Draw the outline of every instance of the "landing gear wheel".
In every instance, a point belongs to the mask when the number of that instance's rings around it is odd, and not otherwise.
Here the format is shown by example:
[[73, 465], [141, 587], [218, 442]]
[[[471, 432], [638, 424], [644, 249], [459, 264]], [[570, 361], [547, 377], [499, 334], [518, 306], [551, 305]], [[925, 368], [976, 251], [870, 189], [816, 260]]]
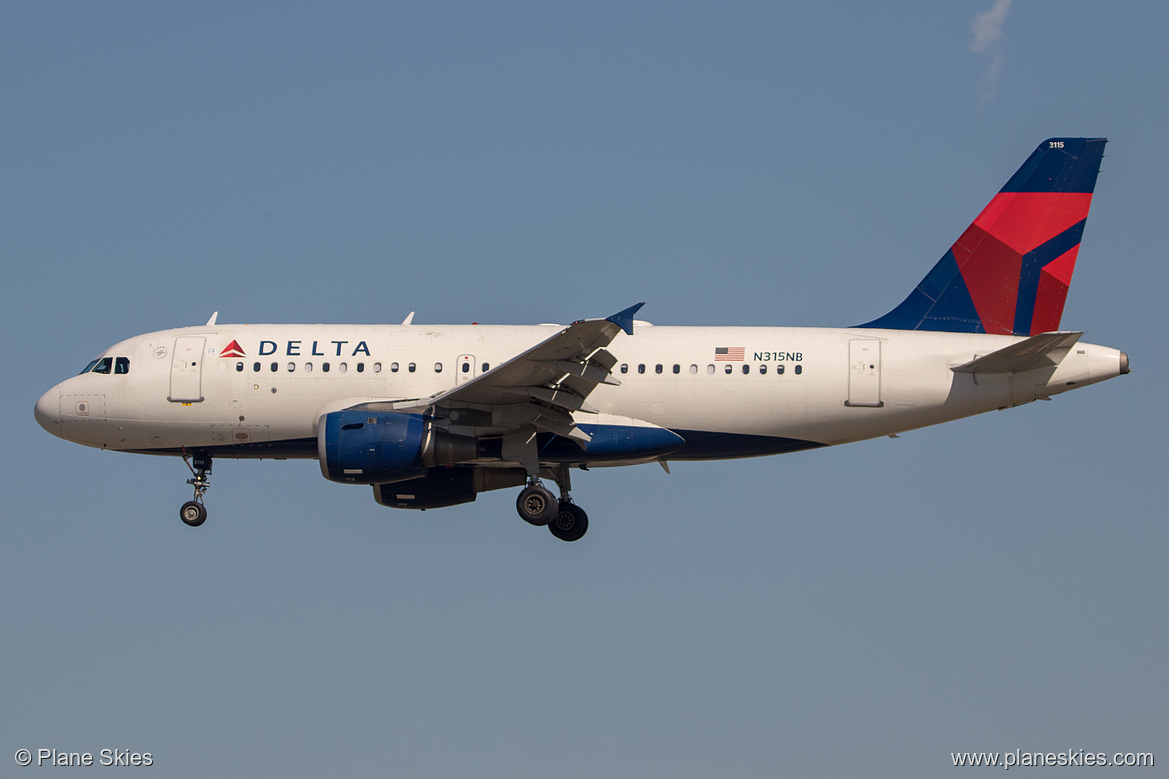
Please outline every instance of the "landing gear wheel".
[[179, 514], [183, 522], [189, 526], [193, 527], [197, 527], [203, 524], [207, 517], [207, 511], [204, 505], [195, 501], [188, 501], [181, 506]]
[[577, 505], [566, 502], [561, 502], [557, 513], [548, 526], [551, 533], [558, 539], [569, 542], [579, 540], [588, 530], [588, 518], [586, 512]]
[[202, 501], [203, 496], [210, 486], [208, 477], [211, 473], [212, 465], [211, 457], [206, 452], [196, 452], [189, 456], [184, 449], [182, 458], [192, 474], [192, 478], [187, 480], [187, 484], [194, 486], [194, 499], [185, 503], [181, 506], [179, 514], [182, 521], [189, 526], [197, 527], [203, 524], [207, 517], [207, 511]]
[[522, 491], [517, 499], [517, 511], [521, 518], [533, 525], [539, 526], [546, 525], [555, 517], [558, 510], [558, 503], [553, 494], [540, 484], [531, 484]]

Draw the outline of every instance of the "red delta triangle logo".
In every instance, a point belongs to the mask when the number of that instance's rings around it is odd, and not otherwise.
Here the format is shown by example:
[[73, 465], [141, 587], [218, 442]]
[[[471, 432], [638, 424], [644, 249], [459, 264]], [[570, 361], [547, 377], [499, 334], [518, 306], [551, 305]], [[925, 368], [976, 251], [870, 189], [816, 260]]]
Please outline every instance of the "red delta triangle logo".
[[219, 357], [242, 357], [246, 356], [242, 348], [239, 344], [237, 340], [234, 340], [220, 352]]

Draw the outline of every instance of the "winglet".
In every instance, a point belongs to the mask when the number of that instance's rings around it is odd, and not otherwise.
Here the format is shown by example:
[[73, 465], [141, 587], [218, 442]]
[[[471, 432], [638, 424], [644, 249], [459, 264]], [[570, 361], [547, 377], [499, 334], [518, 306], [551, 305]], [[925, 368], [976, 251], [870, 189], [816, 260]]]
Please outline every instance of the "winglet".
[[411, 311], [402, 322], [402, 325], [411, 325], [416, 311]]
[[207, 322], [205, 326], [213, 326], [217, 324], [218, 311], [215, 311], [210, 317]]
[[644, 301], [634, 305], [607, 318], [607, 321], [615, 323], [622, 328], [626, 334], [633, 335], [633, 317], [645, 303]]

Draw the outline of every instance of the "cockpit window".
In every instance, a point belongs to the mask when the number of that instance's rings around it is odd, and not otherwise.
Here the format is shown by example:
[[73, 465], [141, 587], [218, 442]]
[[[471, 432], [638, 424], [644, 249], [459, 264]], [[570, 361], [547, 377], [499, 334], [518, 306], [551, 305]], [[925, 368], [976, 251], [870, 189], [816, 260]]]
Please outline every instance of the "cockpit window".
[[94, 359], [86, 365], [86, 367], [78, 374], [82, 375], [91, 371], [98, 363], [100, 359]]
[[92, 360], [81, 373], [82, 374], [90, 372], [109, 375], [112, 372], [116, 374], [127, 374], [129, 371], [130, 363], [128, 358], [124, 357], [105, 357]]

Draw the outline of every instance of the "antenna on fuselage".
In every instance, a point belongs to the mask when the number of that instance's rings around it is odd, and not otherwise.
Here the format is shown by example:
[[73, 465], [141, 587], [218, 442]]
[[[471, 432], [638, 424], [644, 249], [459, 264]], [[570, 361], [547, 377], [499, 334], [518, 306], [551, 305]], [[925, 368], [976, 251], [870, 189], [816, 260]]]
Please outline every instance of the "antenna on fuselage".
[[403, 321], [401, 325], [411, 325], [415, 314], [415, 311], [411, 311]]
[[208, 320], [205, 326], [213, 326], [216, 324], [217, 318], [219, 312], [215, 311]]

